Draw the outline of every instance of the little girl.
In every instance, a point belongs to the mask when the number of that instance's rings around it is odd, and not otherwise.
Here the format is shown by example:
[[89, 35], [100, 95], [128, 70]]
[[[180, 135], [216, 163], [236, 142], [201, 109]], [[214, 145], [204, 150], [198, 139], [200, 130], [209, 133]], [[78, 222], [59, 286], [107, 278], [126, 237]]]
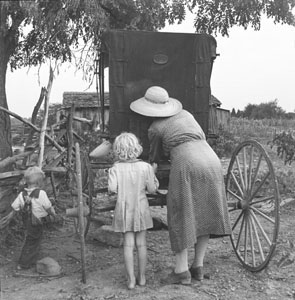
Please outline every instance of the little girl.
[[[127, 285], [129, 289], [133, 289], [136, 283], [143, 287], [146, 283], [145, 275], [147, 259], [146, 234], [146, 230], [153, 227], [153, 223], [146, 194], [146, 190], [150, 193], [155, 193], [159, 185], [159, 183], [155, 175], [155, 171], [151, 165], [139, 159], [138, 158], [143, 150], [136, 136], [131, 133], [124, 132], [115, 139], [113, 147], [114, 154], [117, 156], [118, 160], [109, 171], [108, 186], [109, 192], [117, 192], [117, 201], [114, 213], [113, 223], [112, 225], [115, 232], [122, 232], [124, 235], [124, 258], [128, 281]], [[134, 259], [133, 255], [134, 245], [137, 248], [139, 273], [136, 280], [134, 273]]]
[[49, 215], [56, 216], [55, 211], [46, 193], [42, 188], [45, 176], [42, 170], [39, 167], [35, 166], [27, 169], [24, 174], [24, 179], [27, 186], [17, 197], [11, 205], [13, 210], [5, 217], [5, 223], [9, 223], [16, 212], [22, 212], [26, 231], [26, 235], [24, 244], [22, 248], [18, 264], [17, 269], [28, 269], [35, 263], [38, 258], [43, 232], [43, 218]]

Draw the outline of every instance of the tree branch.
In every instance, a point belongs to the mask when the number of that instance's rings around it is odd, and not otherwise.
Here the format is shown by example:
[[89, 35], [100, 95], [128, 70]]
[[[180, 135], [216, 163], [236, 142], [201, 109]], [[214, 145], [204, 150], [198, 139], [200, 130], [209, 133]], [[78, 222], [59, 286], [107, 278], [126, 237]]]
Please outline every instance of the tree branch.
[[[18, 115], [1, 106], [0, 107], [0, 111], [2, 111], [12, 116], [17, 119], [26, 124], [35, 130], [40, 133], [41, 131], [41, 130], [30, 122], [24, 119]], [[45, 132], [45, 137], [60, 151], [64, 151], [63, 147], [62, 147], [50, 136], [46, 133]]]

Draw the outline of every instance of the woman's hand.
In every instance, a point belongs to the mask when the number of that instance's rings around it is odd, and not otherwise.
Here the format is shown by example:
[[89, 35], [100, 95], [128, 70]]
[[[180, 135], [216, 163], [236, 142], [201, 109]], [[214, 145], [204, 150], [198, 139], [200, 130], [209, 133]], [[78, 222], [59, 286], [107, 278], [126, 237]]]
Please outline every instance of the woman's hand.
[[154, 162], [154, 163], [151, 164], [154, 172], [156, 174], [157, 173], [158, 165], [158, 164]]

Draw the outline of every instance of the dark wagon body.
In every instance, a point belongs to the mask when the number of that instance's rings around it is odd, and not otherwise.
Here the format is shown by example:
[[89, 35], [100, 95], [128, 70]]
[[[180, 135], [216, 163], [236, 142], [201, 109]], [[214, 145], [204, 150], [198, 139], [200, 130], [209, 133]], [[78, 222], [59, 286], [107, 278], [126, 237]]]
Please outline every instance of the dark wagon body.
[[213, 62], [216, 57], [216, 41], [212, 36], [205, 34], [175, 33], [138, 31], [128, 31], [118, 30], [105, 33], [102, 40], [103, 67], [109, 66], [109, 99], [110, 103], [109, 122], [109, 130], [112, 138], [123, 131], [130, 131], [134, 133], [140, 138], [144, 148], [143, 158], [146, 158], [148, 149], [147, 130], [151, 120], [131, 112], [129, 106], [131, 102], [143, 96], [146, 90], [151, 86], [157, 85], [166, 89], [170, 96], [181, 101], [184, 108], [192, 113], [198, 121], [207, 135], [208, 130], [210, 89], [210, 80]]

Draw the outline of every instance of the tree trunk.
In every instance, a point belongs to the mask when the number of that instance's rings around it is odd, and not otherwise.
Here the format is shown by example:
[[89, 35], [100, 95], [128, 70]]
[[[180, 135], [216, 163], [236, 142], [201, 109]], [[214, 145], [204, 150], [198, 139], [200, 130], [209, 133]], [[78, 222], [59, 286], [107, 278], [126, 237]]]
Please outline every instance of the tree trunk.
[[[10, 4], [14, 4], [16, 9], [20, 2], [1, 1], [0, 4], [0, 106], [8, 110], [8, 107], [6, 93], [6, 74], [9, 60], [16, 48], [18, 41], [19, 33], [18, 29], [25, 16], [20, 10], [16, 10], [15, 14], [8, 13]], [[11, 123], [9, 114], [3, 111], [0, 111], [0, 161], [12, 155]], [[11, 209], [11, 202], [16, 198], [16, 187], [20, 178], [15, 178], [5, 180], [0, 180], [0, 218], [6, 215]], [[0, 244], [3, 245], [3, 243], [6, 239], [8, 230], [1, 230], [0, 235]], [[10, 171], [12, 167], [11, 165], [7, 165], [0, 169], [0, 172]], [[12, 21], [11, 22], [8, 28], [8, 20]]]
[[[25, 15], [21, 9], [19, 1], [12, 2], [6, 1], [1, 1], [0, 4], [0, 106], [8, 109], [6, 94], [6, 75], [8, 63], [10, 58], [13, 54], [17, 46], [18, 41], [19, 37], [19, 27], [25, 17]], [[0, 160], [12, 155], [12, 151], [11, 128], [10, 116], [1, 110], [0, 115]], [[11, 15], [10, 11], [12, 9], [12, 3], [16, 13]], [[4, 170], [0, 168], [0, 172], [6, 171], [5, 167]], [[12, 21], [11, 22], [8, 27], [8, 20]]]
[[[0, 160], [12, 155], [11, 140], [11, 129], [10, 116], [4, 112], [0, 111]], [[9, 57], [6, 51], [5, 43], [5, 39], [0, 35], [0, 106], [8, 109], [5, 86], [6, 80], [6, 74]], [[5, 169], [0, 169], [0, 172], [7, 171], [7, 169], [3, 168]]]

